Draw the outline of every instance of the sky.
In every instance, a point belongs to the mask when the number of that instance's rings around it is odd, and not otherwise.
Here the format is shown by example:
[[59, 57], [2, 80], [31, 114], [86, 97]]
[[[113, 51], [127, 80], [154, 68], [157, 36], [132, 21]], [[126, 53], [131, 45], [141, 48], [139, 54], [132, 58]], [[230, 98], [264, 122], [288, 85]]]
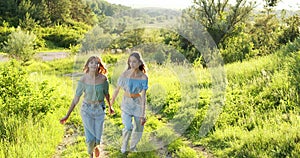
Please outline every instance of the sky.
[[[163, 8], [176, 9], [184, 9], [192, 5], [193, 4], [193, 0], [106, 0], [110, 3], [116, 4], [120, 4], [134, 8], [153, 7]], [[299, 0], [281, 0], [281, 1], [276, 8], [279, 9], [299, 10], [300, 10], [300, 2], [296, 2]], [[258, 5], [259, 3], [261, 7], [263, 5], [262, 0], [256, 0]], [[234, 0], [229, 0], [232, 1], [236, 1]]]

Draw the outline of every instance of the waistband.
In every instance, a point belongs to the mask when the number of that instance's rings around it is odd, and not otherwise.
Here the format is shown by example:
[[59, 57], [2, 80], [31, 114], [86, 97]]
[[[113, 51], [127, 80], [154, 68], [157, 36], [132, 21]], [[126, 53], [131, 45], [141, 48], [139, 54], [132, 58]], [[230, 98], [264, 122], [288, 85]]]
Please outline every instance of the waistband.
[[83, 103], [90, 104], [91, 104], [95, 105], [96, 103], [96, 105], [99, 104], [103, 103], [103, 100], [93, 101], [88, 101], [84, 100]]
[[105, 105], [103, 101], [99, 101], [95, 103], [90, 103], [84, 100], [83, 102], [83, 106], [84, 105], [88, 107], [95, 108], [102, 107], [103, 111], [106, 109]]
[[136, 98], [142, 96], [138, 93], [134, 94], [132, 94], [128, 92], [124, 92], [124, 96], [131, 98]]

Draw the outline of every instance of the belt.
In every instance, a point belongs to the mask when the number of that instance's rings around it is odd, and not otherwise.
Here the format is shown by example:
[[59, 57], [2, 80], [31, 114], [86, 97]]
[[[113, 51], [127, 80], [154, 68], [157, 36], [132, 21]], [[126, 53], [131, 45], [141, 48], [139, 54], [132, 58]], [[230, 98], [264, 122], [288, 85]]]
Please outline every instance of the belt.
[[130, 92], [126, 92], [125, 91], [124, 96], [131, 98], [136, 98], [142, 96], [138, 93], [134, 94], [128, 93]]

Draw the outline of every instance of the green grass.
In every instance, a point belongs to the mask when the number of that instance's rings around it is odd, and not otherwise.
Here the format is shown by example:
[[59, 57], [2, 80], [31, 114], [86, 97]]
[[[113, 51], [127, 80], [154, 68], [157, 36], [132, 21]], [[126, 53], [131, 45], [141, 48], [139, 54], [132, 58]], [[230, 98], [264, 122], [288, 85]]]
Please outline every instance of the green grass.
[[264, 57], [254, 59], [240, 63], [234, 63], [225, 66], [226, 70], [228, 85], [226, 89], [226, 98], [225, 105], [213, 129], [209, 132], [207, 136], [203, 138], [197, 137], [197, 130], [199, 130], [203, 119], [203, 115], [207, 112], [206, 108], [210, 101], [208, 100], [204, 106], [198, 110], [197, 117], [197, 121], [192, 124], [192, 128], [187, 135], [196, 145], [201, 145], [206, 147], [217, 157], [298, 157], [300, 152], [299, 143], [299, 133], [296, 127], [299, 127], [299, 114], [300, 110], [298, 106], [299, 103], [296, 88], [291, 81], [295, 76], [290, 76], [289, 58], [282, 57], [282, 49], [278, 53]]
[[[206, 117], [209, 108], [219, 101], [222, 94], [214, 94], [213, 87], [212, 75], [208, 69], [187, 67], [169, 63], [159, 65], [148, 63], [149, 88], [147, 94], [148, 107], [147, 112], [148, 120], [142, 140], [137, 147], [145, 152], [120, 154], [121, 131], [123, 127], [120, 116], [121, 92], [114, 105], [116, 112], [114, 116], [107, 115], [105, 123], [105, 132], [104, 137], [105, 149], [110, 157], [159, 157], [168, 155], [185, 158], [192, 157], [203, 157], [204, 154], [191, 147], [191, 143], [196, 146], [203, 146], [207, 152], [217, 157], [299, 157], [300, 151], [299, 139], [300, 135], [298, 128], [300, 124], [297, 90], [297, 84], [292, 84], [298, 79], [290, 75], [296, 72], [297, 67], [287, 64], [291, 58], [279, 56], [281, 50], [275, 54], [247, 61], [234, 63], [225, 66], [227, 85], [225, 92], [226, 99], [214, 125], [204, 137], [199, 137], [199, 131]], [[47, 62], [33, 62], [27, 65], [26, 69], [30, 72], [31, 80], [43, 80], [47, 79], [65, 101], [59, 108], [47, 116], [37, 124], [33, 124], [31, 120], [17, 126], [14, 134], [18, 136], [18, 142], [12, 145], [2, 140], [0, 144], [0, 157], [16, 157], [21, 153], [25, 152], [26, 157], [50, 157], [55, 154], [56, 147], [62, 140], [64, 132], [64, 127], [58, 124], [58, 120], [66, 113], [74, 94], [76, 83], [72, 78], [64, 75], [69, 73], [80, 72], [81, 67], [91, 54]], [[74, 143], [70, 145], [62, 152], [61, 157], [87, 157], [86, 148], [81, 119], [79, 113], [80, 103], [72, 114], [68, 124], [73, 125], [79, 129], [79, 135]], [[103, 54], [110, 72], [108, 76], [111, 82], [110, 93], [112, 94], [119, 74], [123, 71], [126, 64], [126, 54]], [[164, 148], [158, 150], [158, 145], [150, 141], [162, 143]], [[40, 139], [44, 133], [48, 135]], [[43, 144], [48, 141], [48, 144]]]

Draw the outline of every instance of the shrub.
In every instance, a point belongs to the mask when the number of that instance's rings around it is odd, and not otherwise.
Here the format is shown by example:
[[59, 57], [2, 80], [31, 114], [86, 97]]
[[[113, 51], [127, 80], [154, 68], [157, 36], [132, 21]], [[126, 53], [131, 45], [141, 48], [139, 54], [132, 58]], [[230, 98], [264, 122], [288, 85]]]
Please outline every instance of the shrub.
[[31, 115], [35, 117], [45, 114], [51, 111], [55, 108], [54, 103], [53, 97], [54, 92], [54, 88], [49, 86], [48, 81], [42, 81], [38, 83], [31, 82], [28, 80], [29, 76], [25, 70], [21, 66], [18, 62], [13, 60], [6, 64], [5, 63], [1, 69], [0, 77], [1, 75], [0, 84], [0, 97], [4, 103], [1, 108], [2, 114], [6, 114], [8, 116], [13, 115], [17, 115], [25, 118]]
[[61, 97], [61, 94], [56, 94], [54, 86], [49, 84], [47, 80], [40, 81], [32, 81], [28, 79], [31, 77], [17, 61], [13, 60], [3, 65], [0, 68], [0, 103], [2, 103], [0, 107], [0, 118], [7, 118], [0, 121], [0, 139], [10, 139], [7, 141], [15, 141], [15, 130], [26, 119], [30, 118], [35, 121], [39, 120], [45, 116], [49, 113], [51, 113], [61, 104], [61, 100], [66, 99]]
[[44, 32], [45, 30], [44, 34], [45, 34], [43, 38], [46, 40], [51, 41], [55, 46], [60, 47], [69, 48], [71, 44], [72, 45], [76, 45], [79, 44], [83, 36], [81, 35], [85, 32], [80, 32], [71, 28], [60, 26], [56, 26], [54, 27], [45, 29]]
[[106, 55], [102, 56], [102, 59], [104, 63], [109, 64], [113, 64], [117, 63], [118, 59], [117, 57], [110, 55]]
[[35, 53], [34, 48], [35, 41], [36, 37], [33, 33], [28, 32], [24, 32], [19, 28], [17, 28], [17, 30], [13, 32], [8, 36], [8, 40], [4, 42], [5, 45], [3, 49], [5, 50], [3, 51], [8, 53], [10, 57], [15, 58], [19, 60], [21, 60], [25, 62], [32, 58]]

